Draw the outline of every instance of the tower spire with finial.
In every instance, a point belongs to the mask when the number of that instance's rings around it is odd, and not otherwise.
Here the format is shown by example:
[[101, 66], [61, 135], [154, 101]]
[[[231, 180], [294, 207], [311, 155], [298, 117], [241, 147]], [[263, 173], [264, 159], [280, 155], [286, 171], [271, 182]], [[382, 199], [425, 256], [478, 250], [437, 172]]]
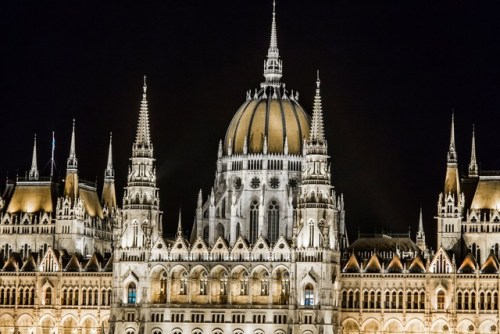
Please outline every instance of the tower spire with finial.
[[109, 146], [108, 151], [108, 155], [106, 168], [105, 173], [105, 179], [114, 180], [114, 171], [112, 157], [112, 132], [110, 132]]
[[272, 24], [271, 29], [270, 45], [268, 51], [266, 59], [264, 62], [264, 72], [265, 82], [261, 84], [263, 87], [270, 86], [280, 86], [280, 80], [282, 76], [282, 62], [279, 56], [279, 51], [277, 41], [276, 14], [276, 4], [275, 0], [273, 2]]
[[67, 162], [67, 170], [77, 170], [78, 165], [76, 156], [75, 137], [75, 119], [73, 119], [72, 133], [71, 138], [70, 151], [69, 156]]
[[181, 213], [181, 209], [179, 209], [178, 225], [177, 230], [177, 235], [175, 236], [180, 237], [183, 235], [182, 230], [182, 226]]
[[133, 146], [134, 156], [140, 156], [144, 155], [148, 157], [152, 157], [152, 145], [150, 137], [149, 114], [148, 108], [147, 93], [147, 86], [146, 77], [144, 74], [143, 91], [143, 95], [141, 103], [138, 123], [137, 130], [136, 138], [135, 142]]
[[316, 93], [314, 98], [313, 113], [311, 124], [310, 141], [325, 141], [324, 130], [323, 117], [321, 96], [320, 91], [320, 83], [319, 70], [317, 70]]
[[32, 157], [32, 161], [31, 168], [29, 172], [28, 179], [31, 180], [38, 180], [39, 178], [39, 172], [37, 166], [37, 157], [36, 138], [36, 133], [34, 136], [33, 152]]
[[416, 238], [416, 243], [419, 248], [423, 251], [427, 250], [426, 249], [425, 238], [425, 234], [423, 224], [423, 219], [422, 206], [420, 207], [419, 220], [419, 224], [417, 233]]
[[450, 143], [449, 147], [447, 163], [457, 164], [457, 155], [455, 143], [455, 135], [454, 116], [454, 111], [453, 109], [451, 124]]
[[478, 175], [478, 168], [476, 156], [475, 134], [475, 128], [473, 124], [472, 133], [472, 137], [471, 152], [470, 165], [469, 163], [468, 173], [469, 177], [477, 177]]

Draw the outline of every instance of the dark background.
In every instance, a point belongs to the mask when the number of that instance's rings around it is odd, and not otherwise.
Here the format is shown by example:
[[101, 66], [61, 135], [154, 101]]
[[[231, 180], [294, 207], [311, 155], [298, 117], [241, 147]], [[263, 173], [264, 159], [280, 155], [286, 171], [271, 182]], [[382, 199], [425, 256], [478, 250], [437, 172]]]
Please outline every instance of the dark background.
[[[109, 132], [113, 131], [116, 180], [120, 203], [137, 122], [143, 74], [147, 74], [151, 124], [166, 233], [175, 231], [178, 210], [182, 206], [184, 227], [188, 231], [193, 220], [198, 189], [203, 189], [205, 197], [213, 182], [218, 141], [223, 138], [232, 116], [245, 98], [245, 91], [257, 87], [262, 80], [263, 60], [268, 50], [272, 1], [192, 1], [100, 2], [87, 1], [34, 3], [21, 1], [4, 2], [0, 9], [0, 96], [1, 102], [0, 134], [1, 150], [0, 175], [23, 176], [30, 166], [33, 134], [38, 136], [38, 162], [43, 175], [48, 175], [51, 130], [56, 131], [56, 157], [61, 177], [65, 172], [72, 118], [77, 122], [77, 153], [81, 178], [103, 183]], [[438, 195], [443, 186], [452, 107], [455, 109], [457, 144], [460, 168], [466, 172], [469, 159], [472, 123], [476, 124], [478, 158], [483, 169], [500, 169], [499, 113], [500, 109], [500, 27], [499, 2], [454, 1], [369, 1], [281, 1], [277, 3], [278, 41], [287, 88], [299, 90], [301, 104], [310, 112], [314, 93], [316, 69], [320, 68], [327, 136], [332, 160], [334, 185], [345, 196], [348, 229], [353, 240], [359, 228], [363, 232], [407, 232], [410, 225], [414, 238], [421, 204], [428, 239], [434, 248], [435, 216]]]

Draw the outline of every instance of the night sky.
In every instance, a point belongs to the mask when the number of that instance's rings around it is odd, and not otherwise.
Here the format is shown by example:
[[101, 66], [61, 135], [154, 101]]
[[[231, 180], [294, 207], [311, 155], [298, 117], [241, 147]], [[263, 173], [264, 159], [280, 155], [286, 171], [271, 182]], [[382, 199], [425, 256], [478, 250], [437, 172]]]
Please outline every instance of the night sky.
[[[268, 49], [272, 1], [224, 1], [153, 1], [104, 3], [87, 1], [31, 3], [20, 1], [4, 2], [0, 11], [1, 116], [0, 125], [1, 158], [0, 176], [23, 176], [30, 166], [33, 134], [38, 135], [38, 162], [43, 175], [48, 175], [51, 130], [56, 131], [56, 159], [61, 177], [65, 173], [72, 119], [76, 118], [80, 178], [102, 183], [106, 159], [109, 132], [113, 131], [116, 180], [120, 203], [137, 122], [143, 75], [148, 75], [148, 99], [164, 222], [168, 234], [175, 230], [178, 211], [182, 206], [184, 229], [191, 230], [198, 189], [203, 188], [205, 197], [213, 183], [218, 144], [238, 107], [244, 102], [246, 90], [256, 88], [262, 80], [263, 61]], [[359, 228], [362, 232], [407, 232], [410, 225], [414, 236], [418, 222], [419, 206], [423, 206], [427, 238], [435, 249], [435, 215], [438, 195], [443, 187], [451, 114], [455, 110], [458, 157], [461, 171], [466, 172], [469, 160], [472, 123], [476, 125], [478, 158], [482, 169], [500, 169], [500, 37], [499, 2], [453, 1], [428, 2], [422, 1], [281, 1], [277, 3], [278, 43], [284, 66], [283, 80], [288, 88], [300, 91], [300, 103], [310, 112], [314, 93], [316, 69], [320, 69], [326, 130], [332, 162], [333, 180], [338, 192], [344, 193], [347, 213], [346, 221], [352, 242]]]

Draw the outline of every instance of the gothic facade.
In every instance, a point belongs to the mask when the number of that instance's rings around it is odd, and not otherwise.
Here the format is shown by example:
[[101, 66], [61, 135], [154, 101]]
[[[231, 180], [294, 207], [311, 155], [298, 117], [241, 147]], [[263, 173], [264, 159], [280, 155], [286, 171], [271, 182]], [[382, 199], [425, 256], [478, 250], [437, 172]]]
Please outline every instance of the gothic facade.
[[478, 170], [474, 134], [472, 140], [472, 151], [467, 177], [460, 177], [453, 119], [444, 186], [437, 205], [438, 246], [433, 253], [426, 243], [421, 214], [415, 241], [408, 235], [361, 235], [351, 244], [348, 239], [343, 196], [337, 193], [331, 182], [332, 172], [324, 125], [319, 72], [316, 79], [314, 102], [311, 115], [300, 105], [298, 93], [287, 89], [282, 81], [283, 67], [277, 43], [276, 15], [273, 9], [270, 44], [264, 64], [264, 80], [256, 90], [247, 92], [247, 98], [235, 114], [218, 149], [214, 185], [205, 197], [200, 189], [191, 235], [184, 235], [180, 216], [176, 235], [172, 239], [164, 236], [152, 138], [150, 132], [147, 87], [145, 78], [136, 135], [132, 150], [122, 205], [118, 208], [115, 191], [111, 139], [101, 197], [95, 184], [80, 180], [76, 150], [76, 133], [74, 123], [64, 181], [60, 182], [54, 177], [41, 178], [37, 165], [36, 137], [34, 142], [32, 165], [27, 177], [8, 183], [0, 201], [0, 333], [45, 334], [105, 333], [200, 334], [456, 333], [499, 333], [499, 304], [500, 177], [497, 173]]

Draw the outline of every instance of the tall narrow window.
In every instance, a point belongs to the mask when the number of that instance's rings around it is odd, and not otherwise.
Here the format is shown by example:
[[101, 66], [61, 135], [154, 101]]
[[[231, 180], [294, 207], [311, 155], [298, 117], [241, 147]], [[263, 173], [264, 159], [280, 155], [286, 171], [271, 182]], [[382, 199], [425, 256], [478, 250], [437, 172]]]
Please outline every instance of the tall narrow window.
[[258, 235], [258, 219], [259, 207], [259, 203], [257, 200], [253, 200], [250, 206], [250, 228], [249, 239], [252, 244], [256, 242]]
[[136, 292], [136, 287], [135, 283], [131, 282], [128, 286], [127, 299], [128, 304], [135, 304], [136, 302], [136, 296], [137, 290]]
[[180, 276], [180, 294], [183, 295], [187, 295], [188, 285], [187, 273], [185, 272], [183, 272]]
[[310, 221], [309, 222], [309, 247], [313, 247], [314, 245], [314, 221], [312, 220]]
[[266, 272], [266, 274], [264, 274], [262, 279], [261, 280], [261, 295], [268, 295], [269, 293], [269, 276]]
[[244, 272], [240, 281], [240, 295], [248, 295], [248, 275], [245, 273]]
[[227, 281], [228, 283], [227, 275], [228, 274], [224, 273], [221, 278], [220, 283], [220, 295], [223, 296], [227, 296]]
[[444, 309], [445, 305], [445, 294], [442, 290], [438, 292], [437, 297], [437, 308], [440, 309]]
[[138, 224], [139, 223], [135, 222], [133, 224], [133, 247], [137, 247], [138, 245]]
[[52, 303], [52, 292], [50, 287], [48, 287], [45, 291], [45, 301], [44, 305], [51, 305]]
[[200, 275], [200, 295], [207, 295], [207, 274], [208, 273], [204, 272]]
[[279, 206], [277, 201], [276, 200], [272, 200], [269, 204], [268, 209], [268, 239], [270, 243], [275, 243], [277, 240], [279, 236]]
[[313, 284], [308, 283], [305, 287], [305, 297], [304, 302], [305, 300], [305, 305], [309, 305], [310, 306], [314, 305], [314, 289], [312, 285]]

